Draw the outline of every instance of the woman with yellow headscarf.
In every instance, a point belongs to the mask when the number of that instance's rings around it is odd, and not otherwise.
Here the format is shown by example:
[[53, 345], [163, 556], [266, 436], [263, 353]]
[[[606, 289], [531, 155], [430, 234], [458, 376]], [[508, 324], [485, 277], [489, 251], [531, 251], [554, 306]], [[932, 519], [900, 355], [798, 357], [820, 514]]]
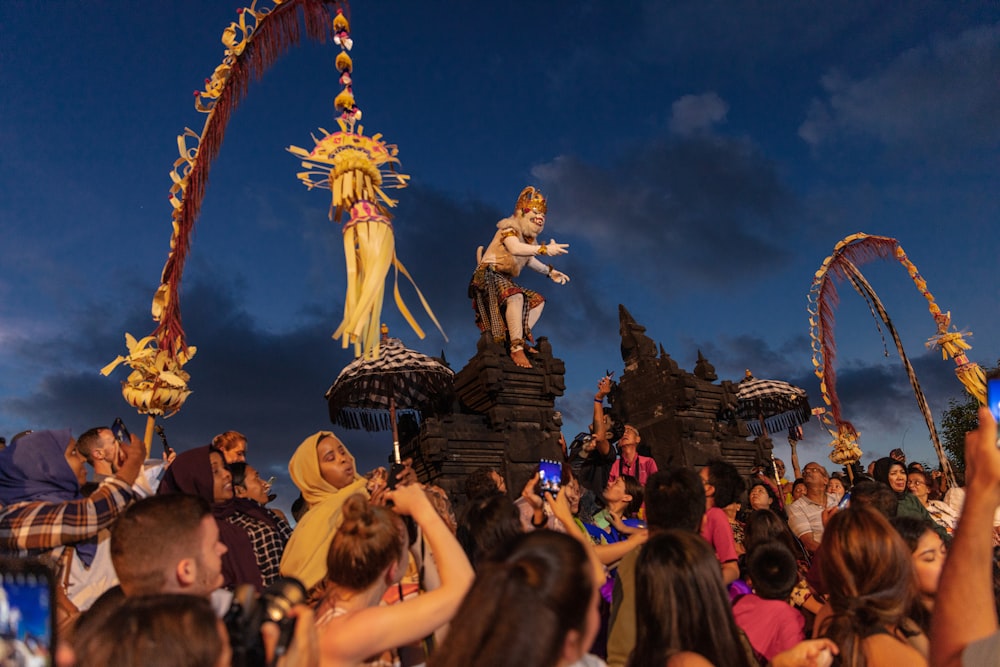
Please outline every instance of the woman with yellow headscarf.
[[298, 447], [289, 462], [289, 472], [292, 480], [300, 491], [309, 509], [297, 524], [287, 544], [280, 565], [281, 575], [297, 578], [310, 590], [325, 577], [327, 553], [335, 533], [343, 521], [342, 512], [344, 502], [355, 493], [368, 497], [367, 480], [357, 474], [354, 458], [340, 440], [332, 432], [320, 431], [306, 438]]

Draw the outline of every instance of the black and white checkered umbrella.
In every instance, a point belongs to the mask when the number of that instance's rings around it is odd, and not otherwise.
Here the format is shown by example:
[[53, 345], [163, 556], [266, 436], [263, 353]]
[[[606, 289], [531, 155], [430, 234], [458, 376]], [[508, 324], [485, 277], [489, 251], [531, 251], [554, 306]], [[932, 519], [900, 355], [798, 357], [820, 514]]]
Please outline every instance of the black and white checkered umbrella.
[[454, 372], [441, 361], [405, 347], [399, 339], [386, 337], [381, 342], [381, 352], [377, 359], [358, 358], [346, 366], [326, 393], [331, 421], [346, 428], [373, 431], [395, 429], [395, 412], [417, 414], [427, 411], [435, 412], [447, 408], [452, 401]]
[[737, 386], [735, 413], [737, 417], [745, 422], [750, 432], [756, 436], [760, 436], [786, 429], [791, 429], [806, 423], [811, 418], [811, 412], [806, 391], [788, 383], [776, 380], [756, 379], [748, 372], [746, 377]]

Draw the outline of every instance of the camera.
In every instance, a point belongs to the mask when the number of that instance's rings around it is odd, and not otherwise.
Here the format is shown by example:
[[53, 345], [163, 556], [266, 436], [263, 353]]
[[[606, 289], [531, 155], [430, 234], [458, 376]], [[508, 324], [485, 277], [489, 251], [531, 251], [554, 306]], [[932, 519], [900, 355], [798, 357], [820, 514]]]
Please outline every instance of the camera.
[[[223, 619], [229, 634], [233, 654], [232, 667], [267, 667], [276, 663], [277, 659], [285, 654], [292, 640], [296, 620], [289, 615], [292, 608], [306, 600], [306, 591], [302, 583], [293, 578], [281, 577], [257, 595], [254, 586], [247, 583], [236, 588], [232, 604]], [[265, 653], [260, 631], [263, 623], [269, 621], [276, 623], [279, 629], [279, 639], [272, 662], [266, 662]]]

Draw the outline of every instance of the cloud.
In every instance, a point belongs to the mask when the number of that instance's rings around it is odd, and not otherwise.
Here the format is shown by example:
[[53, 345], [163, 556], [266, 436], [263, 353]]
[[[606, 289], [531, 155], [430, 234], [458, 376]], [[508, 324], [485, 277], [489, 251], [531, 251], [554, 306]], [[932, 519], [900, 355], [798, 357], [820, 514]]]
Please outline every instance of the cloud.
[[853, 78], [841, 71], [833, 70], [822, 77], [821, 84], [826, 94], [824, 98], [812, 100], [806, 119], [799, 128], [799, 136], [812, 146], [819, 146], [842, 138], [859, 137], [874, 140], [886, 146], [934, 153], [943, 151], [954, 154], [970, 149], [993, 148], [1000, 140], [1000, 122], [995, 111], [1000, 105], [1000, 88], [996, 76], [1000, 63], [1000, 24], [969, 29], [952, 38], [938, 38], [902, 53], [880, 70], [862, 78]]
[[632, 281], [657, 285], [657, 291], [670, 292], [692, 281], [715, 287], [744, 283], [778, 268], [791, 256], [791, 239], [797, 232], [790, 217], [795, 207], [794, 196], [780, 179], [774, 164], [748, 142], [702, 135], [667, 141], [661, 140], [628, 148], [597, 166], [572, 156], [563, 156], [534, 168], [532, 172], [550, 197], [550, 221], [554, 229], [560, 220], [571, 221], [571, 232], [591, 247], [600, 266], [616, 266]]
[[[276, 335], [262, 331], [239, 303], [246, 297], [218, 276], [193, 281], [184, 293], [185, 323], [189, 342], [198, 346], [198, 353], [185, 368], [192, 373], [192, 394], [182, 410], [174, 417], [161, 421], [171, 445], [180, 452], [206, 443], [215, 434], [232, 428], [246, 434], [250, 442], [250, 462], [271, 474], [281, 475], [294, 448], [308, 435], [318, 430], [332, 430], [323, 394], [352, 355], [330, 341], [331, 322], [316, 316], [296, 329]], [[31, 389], [24, 389], [18, 397], [0, 399], [0, 429], [7, 436], [24, 429], [69, 427], [77, 434], [96, 424], [108, 424], [119, 414], [134, 433], [142, 434], [146, 422], [121, 399], [119, 383], [127, 373], [120, 368], [108, 379], [97, 370], [124, 349], [121, 321], [74, 313], [64, 331], [89, 331], [86, 337], [21, 339], [17, 354], [46, 358], [45, 369]], [[348, 442], [358, 442], [354, 452], [363, 471], [385, 462], [391, 443], [363, 433], [350, 433]], [[143, 318], [146, 300], [137, 298], [120, 310], [139, 314], [123, 328], [136, 333], [146, 333], [151, 323]], [[284, 472], [282, 496], [288, 505], [295, 498]]]
[[729, 108], [728, 104], [715, 93], [711, 92], [698, 95], [686, 95], [675, 101], [672, 105], [672, 113], [669, 124], [671, 132], [678, 135], [685, 136], [711, 129], [713, 125], [725, 121]]

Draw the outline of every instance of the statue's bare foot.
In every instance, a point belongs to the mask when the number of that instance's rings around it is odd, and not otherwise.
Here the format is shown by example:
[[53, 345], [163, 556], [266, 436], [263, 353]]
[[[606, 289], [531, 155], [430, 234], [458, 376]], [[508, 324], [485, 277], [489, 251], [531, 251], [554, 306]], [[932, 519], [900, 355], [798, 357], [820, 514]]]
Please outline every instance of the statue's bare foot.
[[511, 350], [510, 356], [516, 365], [523, 368], [530, 368], [532, 367], [525, 354], [523, 349]]

